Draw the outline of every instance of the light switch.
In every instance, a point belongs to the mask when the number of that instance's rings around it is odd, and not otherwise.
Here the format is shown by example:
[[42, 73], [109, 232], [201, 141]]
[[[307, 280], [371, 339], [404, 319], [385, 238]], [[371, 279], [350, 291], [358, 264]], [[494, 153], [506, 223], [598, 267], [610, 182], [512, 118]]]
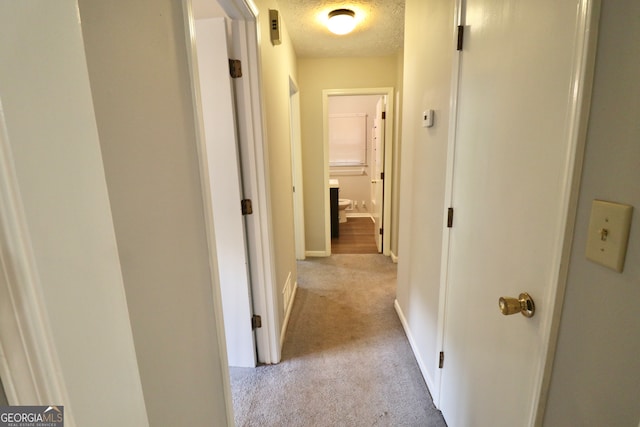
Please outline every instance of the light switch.
[[422, 119], [422, 126], [425, 127], [431, 127], [433, 126], [434, 116], [434, 111], [432, 110], [426, 110], [423, 112]]
[[593, 200], [587, 238], [586, 255], [587, 259], [620, 272], [623, 270], [627, 247], [632, 213], [633, 207], [628, 205], [600, 200]]

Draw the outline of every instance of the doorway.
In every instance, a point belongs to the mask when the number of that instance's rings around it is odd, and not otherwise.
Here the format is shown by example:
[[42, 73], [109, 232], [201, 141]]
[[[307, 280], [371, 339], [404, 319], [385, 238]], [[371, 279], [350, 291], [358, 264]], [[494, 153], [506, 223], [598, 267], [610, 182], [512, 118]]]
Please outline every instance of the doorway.
[[[374, 223], [372, 236], [378, 245], [378, 252], [388, 256], [390, 252], [390, 239], [391, 189], [393, 137], [393, 88], [365, 88], [361, 89], [323, 90], [323, 120], [324, 126], [325, 182], [329, 184], [332, 179], [339, 185], [339, 198], [349, 201], [342, 214], [347, 218], [370, 218]], [[346, 146], [346, 151], [337, 155], [331, 153], [332, 146], [340, 137], [340, 133], [332, 138], [331, 122], [338, 122], [337, 129], [342, 125], [362, 126], [363, 145], [353, 137], [350, 146]], [[330, 186], [326, 184], [325, 195], [326, 250], [330, 255], [332, 243], [331, 234]], [[376, 140], [376, 125], [379, 132]], [[379, 110], [375, 111], [378, 103]]]
[[335, 207], [331, 213], [332, 230], [331, 253], [381, 253], [382, 237], [379, 233], [382, 216], [382, 182], [379, 178], [381, 173], [384, 147], [383, 121], [381, 117], [384, 101], [384, 95], [346, 95], [328, 97], [329, 147], [329, 158], [331, 203], [338, 206], [337, 213]]

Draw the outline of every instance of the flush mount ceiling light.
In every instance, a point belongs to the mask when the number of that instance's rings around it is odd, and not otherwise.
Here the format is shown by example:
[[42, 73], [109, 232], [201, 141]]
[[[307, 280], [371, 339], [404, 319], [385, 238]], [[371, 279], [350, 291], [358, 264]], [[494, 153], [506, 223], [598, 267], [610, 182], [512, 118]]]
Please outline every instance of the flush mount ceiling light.
[[351, 32], [355, 27], [356, 23], [355, 16], [355, 12], [349, 9], [337, 9], [330, 12], [328, 16], [329, 17], [327, 25], [329, 30], [333, 33], [339, 35], [343, 35]]

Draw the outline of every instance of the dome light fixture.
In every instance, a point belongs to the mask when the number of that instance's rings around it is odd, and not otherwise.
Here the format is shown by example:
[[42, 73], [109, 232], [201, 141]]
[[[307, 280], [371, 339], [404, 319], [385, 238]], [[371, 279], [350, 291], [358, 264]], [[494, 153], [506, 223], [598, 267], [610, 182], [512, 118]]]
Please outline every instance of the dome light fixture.
[[328, 21], [327, 26], [329, 30], [333, 33], [338, 35], [342, 35], [350, 33], [355, 27], [356, 23], [355, 16], [355, 11], [348, 9], [337, 9], [330, 12], [328, 16]]

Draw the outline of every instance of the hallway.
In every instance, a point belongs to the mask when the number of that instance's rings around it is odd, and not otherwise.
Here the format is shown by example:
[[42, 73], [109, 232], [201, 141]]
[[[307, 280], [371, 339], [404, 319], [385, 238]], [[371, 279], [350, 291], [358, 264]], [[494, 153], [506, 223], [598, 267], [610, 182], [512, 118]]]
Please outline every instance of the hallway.
[[341, 255], [324, 258], [312, 258], [298, 263], [299, 285], [284, 345], [282, 362], [277, 365], [261, 366], [256, 369], [230, 368], [236, 426], [445, 426], [441, 414], [434, 406], [393, 306], [396, 283], [396, 266], [386, 257], [379, 255]]

